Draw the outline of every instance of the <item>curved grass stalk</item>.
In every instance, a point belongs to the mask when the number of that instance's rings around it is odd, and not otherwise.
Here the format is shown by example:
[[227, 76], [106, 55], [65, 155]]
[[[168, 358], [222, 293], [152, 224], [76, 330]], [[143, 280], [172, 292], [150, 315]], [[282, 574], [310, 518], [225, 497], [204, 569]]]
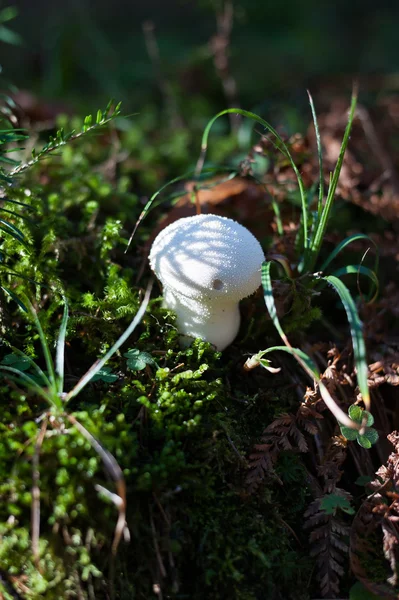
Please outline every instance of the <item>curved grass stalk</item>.
[[287, 337], [282, 328], [278, 318], [273, 293], [271, 275], [270, 277], [271, 261], [262, 263], [262, 283], [265, 303], [270, 316], [285, 345], [273, 347], [261, 352], [256, 355], [257, 359], [274, 350], [282, 350], [291, 354], [301, 366], [306, 373], [318, 383], [320, 391], [324, 401], [329, 409], [340, 423], [357, 430], [361, 427], [351, 419], [337, 404], [322, 381], [318, 370], [309, 356], [301, 350], [292, 347]]
[[[174, 178], [166, 183], [154, 193], [145, 205], [137, 220], [129, 239], [125, 252], [126, 253], [139, 226], [149, 212], [153, 208], [153, 204], [156, 198], [169, 186], [191, 178], [196, 177], [196, 170], [190, 170], [184, 174], [175, 178]], [[230, 172], [233, 170], [229, 168], [216, 168], [210, 167], [206, 169], [205, 168], [204, 173], [209, 174], [214, 174], [222, 172]]]
[[351, 274], [359, 275], [361, 274], [369, 278], [374, 285], [375, 290], [373, 295], [370, 294], [370, 299], [368, 300], [368, 304], [373, 303], [378, 295], [379, 291], [379, 282], [378, 278], [376, 274], [373, 270], [369, 268], [359, 264], [360, 265], [348, 265], [341, 268], [333, 272], [332, 276], [339, 278], [344, 275]]
[[301, 175], [292, 157], [286, 144], [276, 130], [266, 121], [254, 113], [238, 108], [230, 108], [220, 112], [209, 121], [204, 131], [202, 139], [200, 156], [197, 162], [197, 166], [195, 172], [198, 177], [202, 172], [205, 160], [208, 144], [209, 133], [213, 125], [218, 118], [225, 115], [235, 113], [249, 118], [262, 125], [272, 133], [278, 143], [272, 141], [273, 145], [288, 159], [293, 169], [296, 176], [300, 192], [302, 213], [302, 220], [304, 248], [308, 248], [309, 243], [308, 236], [308, 211], [306, 193]]
[[75, 386], [65, 397], [65, 403], [78, 394], [89, 382], [94, 376], [105, 364], [119, 348], [130, 336], [141, 321], [147, 308], [150, 298], [153, 282], [153, 278], [149, 283], [142, 303], [138, 311], [129, 326], [102, 359], [96, 361]]
[[359, 233], [348, 237], [341, 241], [337, 246], [330, 254], [320, 267], [319, 271], [325, 271], [327, 267], [345, 248], [353, 242], [360, 240], [366, 240], [372, 243], [376, 251], [376, 258], [375, 262], [374, 271], [377, 272], [378, 270], [379, 254], [378, 245], [366, 234]]

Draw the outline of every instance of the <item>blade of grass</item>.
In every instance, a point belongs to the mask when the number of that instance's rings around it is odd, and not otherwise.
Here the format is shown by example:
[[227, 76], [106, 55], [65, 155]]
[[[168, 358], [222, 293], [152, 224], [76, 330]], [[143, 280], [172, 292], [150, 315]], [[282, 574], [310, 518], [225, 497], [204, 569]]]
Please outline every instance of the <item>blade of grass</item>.
[[64, 379], [64, 364], [65, 342], [66, 332], [68, 320], [68, 306], [66, 298], [64, 298], [64, 308], [63, 315], [60, 327], [57, 341], [56, 352], [55, 369], [58, 380], [58, 392], [60, 395], [63, 391]]
[[348, 274], [353, 274], [357, 275], [361, 274], [369, 278], [374, 285], [375, 290], [372, 296], [370, 292], [370, 298], [367, 303], [372, 303], [378, 295], [379, 291], [379, 281], [377, 276], [375, 272], [369, 268], [362, 265], [347, 265], [333, 272], [332, 275], [338, 278]]
[[328, 408], [340, 423], [346, 424], [348, 427], [359, 428], [338, 405], [334, 400], [321, 380], [319, 372], [311, 359], [302, 351], [292, 347], [280, 324], [278, 317], [273, 294], [272, 283], [270, 273], [271, 261], [262, 263], [262, 284], [264, 292], [264, 298], [266, 306], [273, 323], [284, 342], [285, 346], [271, 348], [261, 352], [255, 357], [260, 358], [265, 354], [274, 349], [280, 349], [291, 354], [297, 361], [308, 375], [316, 380], [319, 385], [320, 392]]
[[300, 349], [289, 346], [274, 346], [260, 352], [256, 355], [256, 359], [260, 359], [267, 354], [276, 351], [282, 351], [287, 353], [294, 357], [311, 379], [315, 380], [319, 387], [320, 393], [326, 405], [335, 417], [338, 422], [352, 429], [360, 429], [360, 425], [353, 421], [336, 403], [321, 379], [319, 371], [310, 357]]
[[112, 553], [115, 555], [124, 530], [126, 526], [126, 487], [123, 473], [118, 463], [112, 454], [102, 446], [100, 442], [78, 421], [74, 415], [66, 415], [67, 418], [89, 442], [93, 448], [100, 456], [106, 470], [113, 480], [116, 486], [121, 502], [120, 504], [116, 505], [119, 513], [112, 546]]
[[28, 310], [24, 303], [23, 303], [13, 291], [6, 287], [2, 285], [0, 285], [0, 289], [1, 289], [15, 301], [18, 305], [24, 312], [28, 313]]
[[273, 292], [272, 283], [270, 272], [272, 264], [272, 261], [267, 261], [262, 264], [261, 278], [264, 296], [264, 300], [269, 314], [280, 336], [286, 345], [290, 346], [287, 338], [280, 324], [277, 314], [276, 306], [274, 300]]
[[357, 84], [353, 89], [350, 109], [348, 121], [345, 131], [337, 163], [331, 178], [326, 200], [323, 210], [316, 228], [314, 236], [311, 241], [309, 250], [305, 255], [304, 272], [312, 271], [317, 260], [324, 237], [335, 197], [336, 190], [350, 134], [354, 118], [357, 102], [357, 93], [358, 95]]
[[370, 411], [370, 398], [367, 380], [368, 372], [368, 367], [366, 359], [366, 349], [362, 331], [363, 326], [358, 314], [355, 304], [349, 291], [342, 281], [332, 275], [322, 278], [332, 286], [338, 294], [346, 311], [351, 333], [354, 355], [354, 360], [356, 368], [359, 388], [361, 394], [367, 410]]
[[309, 90], [307, 90], [310, 105], [312, 114], [315, 131], [317, 147], [318, 154], [319, 168], [319, 194], [318, 205], [317, 210], [318, 218], [320, 218], [322, 212], [324, 195], [324, 182], [323, 165], [323, 161], [321, 141], [317, 118], [314, 104], [313, 99], [311, 95]]
[[[127, 252], [135, 234], [139, 226], [151, 209], [156, 198], [169, 186], [188, 179], [196, 178], [196, 170], [190, 170], [184, 174], [173, 179], [169, 181], [153, 194], [144, 207], [134, 227], [126, 248], [125, 253]], [[217, 173], [231, 171], [231, 168], [221, 168], [208, 168], [204, 170], [204, 174], [215, 174]]]
[[379, 252], [377, 244], [366, 234], [359, 233], [348, 237], [341, 241], [337, 246], [330, 254], [320, 267], [319, 271], [325, 271], [328, 265], [337, 257], [340, 252], [353, 242], [361, 240], [366, 240], [370, 242], [374, 245], [376, 252], [376, 260], [374, 270], [376, 273], [378, 270], [378, 266]]
[[36, 328], [38, 332], [46, 364], [50, 386], [54, 395], [56, 395], [58, 390], [57, 390], [55, 373], [53, 361], [48, 344], [39, 319], [35, 310], [30, 302], [28, 302], [28, 306], [31, 313], [33, 317]]
[[142, 319], [148, 306], [153, 283], [153, 278], [148, 285], [142, 304], [129, 326], [103, 358], [94, 363], [90, 369], [85, 374], [75, 386], [67, 395], [64, 402], [67, 402], [81, 391], [119, 348], [128, 338], [133, 332]]
[[40, 379], [42, 379], [44, 384], [50, 388], [51, 386], [50, 382], [48, 378], [41, 368], [36, 363], [33, 359], [17, 348], [11, 346], [12, 351], [19, 356], [20, 356], [29, 362], [30, 366], [35, 370]]
[[48, 393], [30, 377], [25, 373], [18, 370], [12, 367], [8, 367], [4, 365], [0, 365], [0, 370], [11, 374], [8, 378], [19, 383], [23, 383], [26, 388], [33, 391], [39, 395], [46, 400], [50, 404], [54, 405], [54, 402]]
[[255, 121], [262, 125], [273, 134], [279, 144], [273, 142], [275, 146], [289, 161], [293, 169], [297, 179], [300, 192], [302, 213], [302, 223], [303, 229], [304, 247], [307, 248], [309, 243], [308, 236], [308, 219], [306, 193], [301, 175], [292, 157], [286, 144], [276, 130], [266, 121], [254, 113], [242, 109], [234, 108], [230, 108], [222, 111], [215, 115], [208, 123], [204, 131], [202, 139], [200, 156], [197, 162], [197, 166], [195, 172], [196, 176], [200, 175], [204, 165], [208, 144], [209, 133], [213, 125], [218, 118], [225, 115], [234, 113], [239, 114]]

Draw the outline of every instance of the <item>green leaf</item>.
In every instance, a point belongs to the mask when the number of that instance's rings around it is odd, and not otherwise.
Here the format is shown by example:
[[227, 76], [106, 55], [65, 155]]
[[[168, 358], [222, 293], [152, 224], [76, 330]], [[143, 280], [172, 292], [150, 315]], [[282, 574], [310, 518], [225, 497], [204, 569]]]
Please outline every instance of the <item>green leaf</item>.
[[143, 370], [147, 365], [154, 365], [156, 364], [154, 360], [151, 355], [146, 352], [142, 352], [137, 349], [131, 349], [122, 355], [127, 358], [128, 358], [127, 362], [127, 366], [130, 370], [137, 371]]
[[373, 302], [377, 296], [379, 292], [379, 280], [376, 273], [371, 269], [362, 265], [348, 265], [333, 272], [332, 275], [338, 278], [348, 274], [357, 275], [355, 276], [361, 275], [365, 276], [372, 282], [373, 286], [369, 295], [368, 302]]
[[348, 413], [350, 417], [351, 418], [355, 421], [359, 423], [361, 423], [362, 420], [363, 410], [360, 406], [356, 405], [351, 405], [349, 408]]
[[58, 392], [60, 395], [63, 391], [64, 379], [64, 364], [65, 342], [66, 332], [68, 320], [68, 305], [65, 297], [64, 300], [64, 310], [60, 328], [57, 341], [56, 352], [55, 369], [58, 380]]
[[369, 483], [373, 481], [375, 477], [370, 476], [366, 475], [361, 475], [355, 480], [355, 484], [359, 486], [365, 486]]
[[30, 367], [30, 362], [28, 358], [14, 354], [8, 354], [2, 359], [1, 364], [8, 366], [11, 366], [19, 371], [27, 371]]
[[368, 449], [378, 441], [379, 437], [378, 432], [373, 428], [371, 428], [366, 430], [364, 434], [360, 435], [358, 435], [357, 440], [359, 444], [363, 447]]
[[4, 8], [0, 11], [0, 23], [3, 23], [12, 20], [17, 17], [19, 12], [17, 7], [13, 6], [9, 6]]
[[320, 136], [317, 118], [312, 96], [308, 89], [308, 94], [313, 120], [316, 138], [318, 155], [319, 167], [319, 193], [318, 206], [317, 210], [318, 218], [320, 218], [322, 211], [323, 207], [324, 189], [324, 183], [323, 162], [322, 149]]
[[337, 246], [330, 254], [321, 266], [320, 269], [321, 271], [325, 271], [327, 267], [337, 256], [340, 252], [353, 242], [360, 240], [366, 240], [372, 244], [373, 244], [377, 254], [376, 262], [375, 271], [377, 271], [378, 265], [378, 247], [374, 241], [366, 234], [359, 233], [348, 237], [341, 241]]
[[367, 427], [371, 427], [374, 423], [374, 418], [372, 414], [368, 411], [364, 410], [363, 413], [362, 417], [367, 416], [367, 424], [366, 422]]
[[358, 444], [364, 448], [366, 449], [370, 449], [372, 445], [369, 439], [364, 435], [358, 435], [357, 440]]
[[0, 289], [1, 289], [9, 296], [13, 299], [24, 312], [28, 312], [28, 310], [24, 303], [23, 303], [13, 291], [8, 288], [4, 286], [0, 285]]
[[358, 435], [358, 431], [354, 429], [344, 426], [340, 426], [340, 429], [341, 433], [347, 440], [354, 441], [357, 439]]
[[351, 506], [349, 501], [346, 497], [336, 494], [328, 494], [323, 497], [320, 503], [320, 508], [328, 515], [335, 515], [338, 509], [348, 514], [354, 514], [355, 510]]
[[271, 261], [265, 261], [262, 265], [261, 273], [262, 287], [263, 285], [264, 300], [269, 314], [281, 338], [285, 341], [286, 337], [278, 319], [276, 307], [273, 294], [273, 290], [271, 276], [270, 272], [272, 263]]
[[114, 374], [112, 374], [111, 370], [109, 367], [105, 367], [101, 369], [92, 377], [91, 381], [93, 382], [98, 381], [102, 381], [107, 383], [111, 383], [116, 381], [117, 379], [118, 381], [118, 376]]
[[21, 45], [22, 41], [22, 39], [20, 35], [11, 30], [7, 27], [0, 25], [0, 41], [8, 44], [15, 45]]

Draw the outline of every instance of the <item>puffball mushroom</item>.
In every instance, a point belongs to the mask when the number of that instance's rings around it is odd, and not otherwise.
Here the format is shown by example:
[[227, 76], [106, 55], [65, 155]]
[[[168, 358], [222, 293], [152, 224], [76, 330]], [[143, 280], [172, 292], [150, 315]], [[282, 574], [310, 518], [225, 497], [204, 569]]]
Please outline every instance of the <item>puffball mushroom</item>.
[[261, 246], [254, 236], [242, 225], [231, 219], [211, 214], [203, 214], [177, 220], [159, 233], [152, 245], [149, 258], [151, 268], [163, 285], [164, 297], [164, 306], [174, 311], [177, 316], [177, 326], [182, 336], [183, 345], [189, 344], [193, 338], [201, 338], [215, 345], [218, 350], [222, 350], [232, 342], [238, 333], [240, 322], [239, 301], [255, 292], [261, 283], [261, 265], [265, 258]]

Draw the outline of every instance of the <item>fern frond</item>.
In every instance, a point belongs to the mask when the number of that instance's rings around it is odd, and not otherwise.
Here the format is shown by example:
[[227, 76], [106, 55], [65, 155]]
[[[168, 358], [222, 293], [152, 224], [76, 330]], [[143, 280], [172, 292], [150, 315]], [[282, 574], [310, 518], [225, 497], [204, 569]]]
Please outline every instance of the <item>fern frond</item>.
[[32, 157], [30, 161], [20, 164], [10, 171], [9, 177], [14, 177], [31, 168], [39, 162], [69, 143], [77, 140], [90, 133], [103, 127], [108, 124], [121, 114], [121, 105], [120, 101], [113, 109], [113, 101], [112, 99], [104, 110], [98, 110], [95, 121], [91, 115], [86, 116], [83, 122], [83, 125], [80, 131], [73, 130], [67, 133], [62, 128], [57, 131], [55, 136], [51, 136], [49, 141], [40, 151], [32, 150]]

